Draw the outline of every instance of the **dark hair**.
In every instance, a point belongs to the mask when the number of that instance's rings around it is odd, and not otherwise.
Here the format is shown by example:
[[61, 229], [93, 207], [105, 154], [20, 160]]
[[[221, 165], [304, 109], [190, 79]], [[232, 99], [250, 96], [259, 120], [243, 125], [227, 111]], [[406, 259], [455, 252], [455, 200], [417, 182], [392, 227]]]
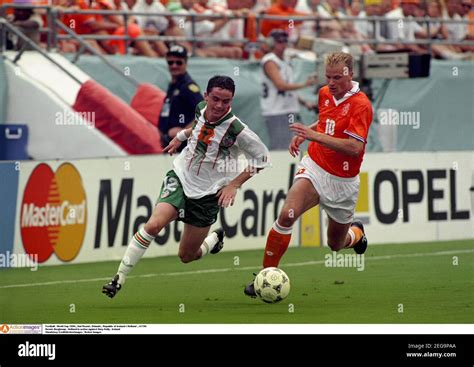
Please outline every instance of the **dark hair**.
[[235, 90], [235, 84], [232, 78], [231, 78], [227, 76], [216, 75], [209, 80], [206, 90], [207, 94], [209, 94], [212, 90], [212, 89], [216, 87], [228, 90], [232, 92], [232, 96], [234, 96]]

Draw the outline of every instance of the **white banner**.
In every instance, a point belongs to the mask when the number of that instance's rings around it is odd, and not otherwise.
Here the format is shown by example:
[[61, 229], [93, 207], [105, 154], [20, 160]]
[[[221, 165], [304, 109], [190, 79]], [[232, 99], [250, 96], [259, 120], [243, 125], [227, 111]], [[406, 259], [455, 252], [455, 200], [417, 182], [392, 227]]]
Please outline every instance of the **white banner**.
[[[366, 154], [361, 170], [361, 186], [356, 218], [362, 220], [370, 243], [398, 243], [445, 240], [470, 239], [474, 237], [474, 152], [428, 152], [426, 153], [378, 153]], [[327, 224], [326, 215], [323, 224]], [[321, 233], [326, 233], [325, 228]]]
[[[151, 214], [165, 174], [172, 166], [172, 157], [161, 156], [136, 156], [124, 158], [79, 160], [75, 161], [22, 162], [18, 186], [13, 254], [33, 254], [39, 263], [48, 265], [89, 262], [121, 259], [128, 241], [140, 225], [144, 224]], [[370, 244], [465, 239], [474, 238], [474, 152], [440, 152], [435, 153], [389, 153], [367, 154], [361, 170], [361, 187], [356, 216], [364, 222]], [[223, 227], [227, 235], [224, 250], [263, 249], [268, 231], [282, 206], [289, 186], [296, 169], [297, 161], [286, 152], [272, 152], [273, 165], [248, 181], [239, 192], [233, 207], [221, 210], [218, 221], [212, 228]], [[174, 222], [162, 231], [144, 256], [151, 257], [177, 254], [179, 240], [183, 226], [181, 222]], [[292, 238], [292, 246], [300, 244], [299, 227], [296, 223]], [[323, 241], [326, 232], [323, 228]]]
[[[161, 156], [133, 156], [124, 158], [96, 159], [69, 161], [25, 162], [21, 164], [17, 202], [14, 253], [38, 254], [38, 263], [48, 265], [102, 261], [122, 258], [126, 246], [138, 227], [146, 222], [158, 197], [163, 179], [167, 171], [171, 169], [173, 157]], [[212, 229], [223, 227], [227, 236], [223, 250], [238, 250], [264, 248], [267, 233], [284, 201], [297, 161], [284, 152], [273, 152], [272, 157], [274, 167], [266, 169], [248, 181], [238, 193], [234, 206], [222, 210]], [[162, 230], [144, 256], [151, 257], [177, 254], [179, 239], [184, 225], [180, 222], [174, 222]], [[299, 244], [299, 231], [295, 231], [291, 245]]]

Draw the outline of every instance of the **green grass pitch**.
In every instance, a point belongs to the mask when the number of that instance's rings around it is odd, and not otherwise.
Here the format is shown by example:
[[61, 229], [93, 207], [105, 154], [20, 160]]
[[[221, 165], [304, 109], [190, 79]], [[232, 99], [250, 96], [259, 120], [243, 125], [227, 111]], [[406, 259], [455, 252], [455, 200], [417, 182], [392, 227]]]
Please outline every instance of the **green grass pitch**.
[[[0, 271], [0, 324], [5, 323], [130, 323], [151, 324], [174, 323], [309, 323], [314, 324], [335, 323], [348, 324], [371, 323], [474, 323], [474, 243], [470, 241], [450, 241], [446, 242], [369, 246], [365, 259], [365, 270], [359, 271], [355, 268], [329, 268], [324, 265], [324, 255], [330, 252], [327, 248], [293, 248], [288, 251], [280, 266], [290, 276], [291, 290], [288, 298], [277, 304], [266, 304], [257, 299], [251, 299], [243, 295], [243, 286], [252, 279], [252, 272], [259, 270], [263, 250], [221, 253], [190, 264], [181, 264], [176, 256], [144, 259], [134, 269], [123, 288], [113, 300], [101, 294], [101, 287], [116, 271], [119, 261], [84, 264], [41, 267], [35, 272], [25, 269], [5, 269]], [[353, 253], [346, 250], [339, 253]]]

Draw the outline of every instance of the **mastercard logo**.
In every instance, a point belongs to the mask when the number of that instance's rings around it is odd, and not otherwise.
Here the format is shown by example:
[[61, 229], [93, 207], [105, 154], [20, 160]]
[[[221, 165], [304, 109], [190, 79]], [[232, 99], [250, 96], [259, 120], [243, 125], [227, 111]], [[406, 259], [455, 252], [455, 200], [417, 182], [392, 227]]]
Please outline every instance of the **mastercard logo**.
[[22, 241], [26, 253], [33, 255], [37, 254], [39, 263], [45, 262], [54, 253], [61, 260], [65, 262], [71, 261], [78, 255], [84, 239], [87, 220], [87, 212], [86, 197], [80, 174], [71, 163], [63, 163], [55, 172], [46, 164], [40, 164], [34, 169], [29, 178], [25, 188], [21, 206], [21, 213], [20, 224]]

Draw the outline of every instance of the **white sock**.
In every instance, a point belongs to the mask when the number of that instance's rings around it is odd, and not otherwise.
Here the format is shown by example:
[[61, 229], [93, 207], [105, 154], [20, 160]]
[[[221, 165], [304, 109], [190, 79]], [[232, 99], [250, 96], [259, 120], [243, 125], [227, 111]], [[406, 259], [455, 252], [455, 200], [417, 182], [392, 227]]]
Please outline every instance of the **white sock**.
[[118, 283], [122, 285], [125, 283], [126, 277], [141, 258], [145, 252], [149, 245], [155, 237], [147, 233], [143, 227], [132, 237], [132, 238], [129, 244], [121, 262], [118, 269], [119, 278]]
[[204, 240], [200, 248], [201, 248], [202, 254], [201, 258], [202, 257], [208, 254], [210, 251], [219, 241], [218, 237], [216, 232], [213, 232], [207, 236]]
[[350, 235], [350, 240], [349, 244], [346, 245], [345, 248], [351, 248], [354, 244], [355, 238], [355, 234], [352, 229], [353, 228], [349, 228], [348, 233], [349, 237]]

